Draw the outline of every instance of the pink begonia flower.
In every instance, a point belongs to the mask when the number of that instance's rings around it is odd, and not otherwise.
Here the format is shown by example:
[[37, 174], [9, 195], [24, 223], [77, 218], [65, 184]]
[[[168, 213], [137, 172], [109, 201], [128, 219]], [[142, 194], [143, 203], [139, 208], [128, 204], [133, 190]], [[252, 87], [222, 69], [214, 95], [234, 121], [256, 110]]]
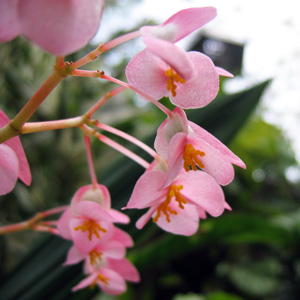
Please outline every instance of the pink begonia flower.
[[140, 277], [138, 272], [132, 264], [128, 260], [124, 258], [120, 259], [116, 259], [106, 258], [101, 262], [97, 268], [92, 268], [89, 276], [83, 280], [76, 286], [72, 289], [75, 291], [89, 286], [93, 288], [97, 284], [106, 294], [113, 295], [118, 295], [124, 293], [126, 290], [126, 284], [125, 280], [133, 282], [140, 282]]
[[110, 240], [115, 233], [114, 232], [115, 228], [113, 224], [114, 222], [125, 223], [125, 224], [129, 222], [129, 217], [110, 208], [110, 196], [105, 186], [98, 184], [96, 188], [91, 185], [80, 188], [75, 194], [72, 199], [70, 208], [69, 208], [63, 213], [58, 222], [57, 227], [62, 237], [66, 239], [73, 240], [74, 244], [82, 254], [88, 254], [98, 243]]
[[178, 12], [172, 16], [161, 25], [153, 26], [144, 26], [140, 28], [140, 32], [144, 37], [148, 36], [166, 40], [170, 42], [174, 43], [178, 41], [191, 33], [195, 30], [198, 29], [216, 17], [217, 13], [216, 9], [213, 7], [196, 7], [182, 10]]
[[245, 164], [221, 142], [205, 130], [196, 124], [187, 120], [186, 116], [183, 110], [179, 108], [175, 108], [172, 114], [172, 118], [167, 118], [159, 127], [154, 145], [157, 152], [162, 158], [168, 160], [168, 169], [165, 181], [162, 186], [168, 186], [179, 174], [183, 168], [187, 171], [201, 169], [214, 177], [217, 182], [222, 185], [227, 185], [234, 179], [234, 170], [232, 164], [245, 168]]
[[115, 295], [125, 292], [126, 288], [125, 280], [133, 282], [137, 282], [141, 280], [138, 272], [131, 262], [125, 258], [125, 248], [121, 243], [114, 241], [100, 244], [91, 251], [88, 256], [84, 256], [74, 247], [71, 248], [68, 255], [67, 263], [71, 264], [76, 263], [84, 259], [85, 258], [84, 273], [90, 275], [73, 288], [73, 292], [88, 286], [93, 287], [97, 284], [105, 293]]
[[63, 265], [69, 265], [76, 264], [83, 260], [87, 259], [91, 265], [95, 265], [105, 257], [116, 259], [120, 259], [125, 257], [126, 252], [126, 248], [123, 244], [113, 240], [110, 240], [104, 243], [103, 242], [98, 244], [87, 254], [83, 254], [74, 246], [71, 247], [68, 253], [66, 261]]
[[75, 52], [84, 46], [95, 34], [98, 29], [102, 13], [103, 5], [104, 0], [89, 0], [85, 1], [79, 0], [67, 0], [63, 1], [59, 0], [0, 0], [0, 42], [6, 42], [11, 40], [18, 35], [24, 36], [48, 52], [58, 56], [63, 56]]
[[195, 171], [181, 173], [168, 187], [161, 188], [162, 183], [165, 179], [166, 173], [161, 170], [151, 170], [146, 172], [138, 179], [126, 208], [133, 208], [142, 209], [150, 207], [148, 211], [138, 220], [136, 224], [137, 228], [141, 229], [152, 217], [154, 222], [160, 227], [166, 231], [176, 234], [184, 235], [188, 236], [193, 234], [197, 231], [199, 224], [199, 217], [203, 216], [204, 211], [215, 217], [222, 214], [226, 205], [223, 192], [221, 188], [213, 178], [205, 172]]
[[[0, 196], [9, 193], [14, 187], [18, 178], [22, 181], [27, 185], [31, 185], [31, 174], [29, 165], [23, 148], [19, 137], [13, 137], [13, 138], [1, 144], [0, 145]], [[9, 119], [4, 112], [0, 110], [0, 128], [9, 123]]]
[[143, 92], [156, 100], [158, 100], [164, 97], [169, 97], [173, 104], [183, 108], [200, 108], [205, 106], [211, 102], [217, 95], [219, 90], [219, 75], [226, 76], [233, 76], [229, 73], [221, 68], [216, 68], [209, 57], [199, 52], [185, 52], [181, 49], [167, 41], [149, 38], [148, 47], [134, 56], [127, 65], [125, 72], [129, 84]]

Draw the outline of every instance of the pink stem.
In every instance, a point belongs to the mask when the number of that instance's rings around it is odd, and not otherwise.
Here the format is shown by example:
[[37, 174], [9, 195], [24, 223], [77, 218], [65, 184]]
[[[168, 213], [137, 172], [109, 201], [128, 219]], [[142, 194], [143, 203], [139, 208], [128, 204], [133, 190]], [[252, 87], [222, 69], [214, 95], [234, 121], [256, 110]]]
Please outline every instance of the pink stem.
[[44, 131], [62, 129], [69, 128], [78, 127], [84, 123], [84, 118], [82, 117], [74, 117], [74, 118], [59, 120], [52, 121], [38, 122], [29, 122], [24, 124], [21, 130], [21, 134], [28, 134], [28, 133]]
[[94, 60], [102, 53], [120, 44], [137, 37], [141, 35], [140, 34], [139, 31], [135, 31], [117, 38], [103, 45], [101, 45], [80, 59], [72, 64], [72, 68], [76, 69]]
[[98, 71], [80, 70], [77, 69], [73, 71], [71, 75], [73, 76], [80, 77], [84, 77], [101, 78], [118, 84], [126, 88], [130, 89], [134, 91], [151, 102], [161, 110], [168, 116], [171, 118], [173, 118], [172, 112], [165, 106], [158, 101], [141, 91], [130, 85], [129, 84], [117, 79], [104, 74], [104, 72], [102, 71], [96, 70]]
[[56, 226], [58, 222], [59, 221], [44, 221], [43, 220], [42, 225], [51, 226]]
[[150, 147], [134, 137], [122, 131], [105, 124], [98, 122], [97, 121], [96, 126], [99, 128], [112, 133], [121, 137], [125, 139], [138, 146], [144, 150], [148, 153], [155, 158], [157, 157], [157, 153], [151, 148]]
[[113, 148], [123, 154], [130, 158], [139, 164], [146, 169], [151, 165], [146, 161], [131, 151], [119, 144], [105, 136], [101, 134], [100, 133], [98, 137], [99, 139], [99, 140]]
[[113, 48], [114, 47], [119, 45], [127, 41], [138, 37], [141, 35], [139, 31], [136, 31], [129, 33], [122, 36], [116, 38], [108, 42], [100, 47], [102, 51], [103, 52], [107, 51]]
[[3, 234], [15, 232], [25, 230], [34, 229], [37, 225], [38, 222], [42, 219], [46, 217], [50, 216], [54, 214], [60, 213], [64, 211], [69, 207], [67, 206], [61, 206], [63, 207], [58, 207], [41, 212], [38, 213], [30, 219], [29, 220], [14, 224], [4, 226], [0, 227], [0, 235]]
[[63, 206], [62, 206], [51, 209], [41, 212], [36, 215], [41, 215], [40, 219], [41, 218], [44, 218], [50, 216], [54, 214], [57, 214], [65, 211], [69, 206], [67, 205]]
[[101, 78], [104, 79], [108, 80], [130, 89], [134, 91], [151, 102], [167, 115], [167, 116], [172, 117], [172, 112], [165, 106], [159, 102], [143, 92], [128, 84], [122, 81], [104, 74], [103, 72]]
[[4, 126], [0, 130], [0, 143], [1, 143], [19, 134], [23, 125], [27, 122], [37, 109], [50, 93], [59, 83], [64, 77], [63, 77], [55, 68], [47, 79], [38, 90], [15, 117], [15, 118], [10, 121], [11, 122]]
[[84, 139], [85, 141], [86, 151], [88, 163], [90, 174], [91, 179], [93, 187], [96, 188], [98, 183], [93, 161], [91, 149], [90, 137], [87, 135], [85, 135]]
[[36, 231], [47, 232], [52, 233], [50, 234], [60, 235], [58, 230], [55, 228], [49, 227], [47, 226], [37, 225], [32, 228]]
[[113, 90], [106, 94], [101, 98], [86, 112], [85, 116], [88, 118], [90, 118], [93, 113], [94, 113], [105, 103], [112, 97], [120, 93], [126, 89], [125, 87], [121, 86]]

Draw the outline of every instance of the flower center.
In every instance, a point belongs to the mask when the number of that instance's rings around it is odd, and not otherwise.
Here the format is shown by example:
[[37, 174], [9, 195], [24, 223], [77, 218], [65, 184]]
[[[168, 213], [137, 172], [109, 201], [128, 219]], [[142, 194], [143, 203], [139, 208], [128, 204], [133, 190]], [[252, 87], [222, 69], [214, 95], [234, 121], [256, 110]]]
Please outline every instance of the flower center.
[[106, 234], [107, 230], [103, 228], [96, 222], [92, 220], [88, 220], [83, 223], [83, 224], [78, 226], [73, 229], [77, 230], [75, 231], [80, 230], [83, 232], [89, 231], [87, 232], [89, 233], [88, 237], [90, 241], [92, 240], [92, 236], [93, 234], [98, 238], [100, 238], [100, 234], [99, 232], [101, 231]]
[[199, 156], [203, 157], [205, 154], [203, 151], [197, 150], [190, 144], [187, 144], [185, 147], [184, 151], [182, 157], [183, 155], [184, 164], [184, 168], [186, 171], [190, 171], [191, 169], [195, 171], [197, 170], [197, 166], [200, 168], [204, 169], [204, 165], [203, 162], [197, 157]]
[[93, 265], [96, 265], [97, 263], [97, 261], [101, 261], [102, 260], [101, 256], [102, 258], [102, 253], [95, 250], [93, 250], [89, 252], [90, 263]]
[[176, 91], [177, 85], [176, 86], [175, 82], [183, 83], [181, 84], [185, 83], [185, 80], [179, 76], [180, 75], [173, 71], [172, 66], [170, 69], [166, 70], [166, 72], [165, 73], [168, 78], [167, 83], [167, 88], [170, 92], [171, 91], [173, 97], [177, 96], [176, 95]]
[[173, 197], [175, 197], [175, 201], [179, 202], [178, 203], [179, 208], [184, 209], [184, 208], [183, 204], [187, 203], [186, 199], [180, 194], [180, 190], [182, 190], [183, 186], [184, 185], [172, 185], [169, 189], [168, 193], [164, 202], [158, 207], [156, 216], [153, 218], [153, 222], [156, 223], [161, 215], [163, 213], [166, 217], [167, 222], [170, 222], [170, 214], [172, 214], [177, 215], [177, 211], [171, 209], [169, 205]]
[[99, 280], [105, 284], [106, 285], [108, 285], [109, 278], [105, 277], [104, 275], [99, 273], [95, 279], [90, 286], [92, 290], [94, 288], [98, 280]]

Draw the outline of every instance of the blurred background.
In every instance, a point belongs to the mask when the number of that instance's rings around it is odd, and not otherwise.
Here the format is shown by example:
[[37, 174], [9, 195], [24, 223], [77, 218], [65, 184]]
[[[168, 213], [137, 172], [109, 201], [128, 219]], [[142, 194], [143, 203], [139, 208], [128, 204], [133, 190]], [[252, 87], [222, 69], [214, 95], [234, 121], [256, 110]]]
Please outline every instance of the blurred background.
[[[128, 250], [128, 257], [140, 271], [142, 280], [140, 284], [128, 284], [128, 292], [118, 297], [104, 295], [97, 289], [86, 289], [73, 294], [70, 289], [83, 278], [82, 266], [62, 267], [70, 243], [44, 233], [23, 232], [0, 236], [0, 300], [17, 299], [83, 299], [106, 300], [126, 299], [147, 300], [237, 300], [241, 299], [260, 300], [295, 300], [300, 298], [300, 170], [299, 163], [300, 95], [299, 74], [300, 60], [299, 19], [297, 15], [296, 1], [286, 0], [283, 5], [266, 0], [260, 1], [217, 0], [213, 1], [174, 0], [170, 1], [141, 0], [107, 1], [100, 29], [89, 46], [66, 59], [74, 61], [93, 49], [97, 44], [134, 30], [145, 24], [160, 24], [180, 9], [196, 6], [215, 6], [218, 10], [218, 17], [178, 44], [187, 50], [201, 51], [211, 57], [215, 64], [233, 73], [235, 78], [222, 80], [219, 96], [204, 109], [187, 111], [189, 118], [216, 136], [246, 163], [247, 170], [236, 169], [236, 179], [224, 189], [227, 201], [233, 209], [220, 217], [201, 220], [199, 231], [193, 237], [180, 237], [166, 233], [150, 223], [141, 232], [133, 225], [143, 211], [126, 211], [132, 220], [131, 224], [121, 227], [133, 236], [136, 246]], [[60, 131], [44, 132], [21, 137], [31, 168], [33, 177], [32, 186], [28, 188], [19, 181], [13, 192], [0, 198], [0, 224], [5, 225], [26, 220], [39, 211], [67, 204], [78, 187], [90, 183], [82, 132], [76, 128]], [[20, 37], [9, 43], [0, 45], [0, 108], [11, 118], [15, 115], [45, 80], [53, 67], [55, 59]], [[156, 107], [143, 101], [131, 91], [126, 91], [107, 102], [95, 115], [100, 121], [130, 133], [152, 146], [156, 130], [165, 117]], [[90, 78], [67, 78], [52, 93], [30, 121], [43, 121], [73, 117], [82, 114], [106, 92], [114, 88], [113, 84]], [[144, 172], [142, 168], [96, 140], [91, 140], [99, 182], [107, 185], [111, 193], [113, 206], [119, 209], [127, 203], [137, 178]], [[103, 70], [108, 74], [124, 80], [124, 68], [133, 55], [145, 47], [140, 39], [136, 39], [103, 54], [86, 68]], [[150, 161], [149, 157], [138, 149], [113, 136], [108, 135]], [[168, 99], [162, 99], [163, 103], [172, 108]]]

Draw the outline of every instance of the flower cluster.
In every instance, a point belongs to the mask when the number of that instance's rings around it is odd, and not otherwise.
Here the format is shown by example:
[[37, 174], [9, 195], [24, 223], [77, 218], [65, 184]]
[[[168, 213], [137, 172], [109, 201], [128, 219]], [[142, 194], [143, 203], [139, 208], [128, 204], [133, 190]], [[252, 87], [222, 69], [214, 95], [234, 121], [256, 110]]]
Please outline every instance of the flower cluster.
[[219, 91], [219, 76], [233, 76], [228, 72], [214, 65], [210, 58], [198, 52], [186, 52], [177, 47], [174, 43], [212, 19], [216, 16], [216, 10], [211, 7], [186, 9], [177, 13], [160, 26], [144, 27], [140, 29], [147, 48], [134, 56], [127, 66], [126, 75], [129, 83], [136, 88], [156, 100], [169, 96], [172, 103], [177, 106], [173, 112], [169, 112], [167, 118], [158, 129], [154, 146], [160, 158], [152, 164], [137, 182], [126, 208], [150, 209], [137, 222], [137, 227], [141, 228], [153, 217], [153, 222], [163, 229], [176, 234], [191, 235], [197, 231], [200, 218], [205, 218], [207, 213], [216, 217], [222, 214], [225, 209], [231, 209], [225, 201], [223, 192], [220, 186], [229, 184], [234, 179], [234, 170], [232, 164], [245, 168], [245, 164], [216, 138], [195, 123], [188, 121], [183, 108], [200, 108], [205, 106], [213, 100]]
[[[138, 272], [129, 260], [125, 258], [127, 247], [133, 246], [133, 241], [127, 233], [116, 227], [115, 223], [128, 224], [129, 220], [128, 216], [112, 208], [109, 192], [105, 186], [98, 184], [91, 153], [90, 136], [94, 136], [102, 142], [130, 157], [146, 169], [145, 173], [139, 178], [125, 209], [149, 209], [136, 223], [137, 228], [142, 229], [151, 218], [156, 225], [170, 233], [189, 236], [197, 232], [200, 219], [206, 218], [208, 214], [214, 217], [220, 216], [226, 210], [232, 210], [225, 200], [222, 186], [228, 185], [234, 178], [234, 165], [245, 168], [245, 164], [221, 142], [204, 129], [187, 119], [184, 109], [202, 108], [214, 100], [219, 90], [219, 76], [233, 77], [230, 73], [214, 64], [210, 58], [202, 53], [193, 51], [187, 52], [177, 46], [175, 43], [213, 19], [216, 15], [216, 9], [212, 7], [200, 7], [181, 10], [159, 26], [145, 26], [136, 31], [115, 39], [99, 47], [76, 62], [65, 62], [63, 56], [78, 50], [90, 40], [97, 30], [102, 12], [103, 0], [71, 0], [67, 1], [55, 0], [1, 0], [0, 5], [0, 41], [5, 42], [19, 35], [24, 36], [45, 50], [57, 56], [54, 70], [40, 89], [28, 102], [16, 117], [11, 120], [0, 110], [0, 160], [0, 196], [12, 191], [18, 177], [28, 186], [31, 181], [31, 173], [20, 139], [16, 135], [41, 131], [77, 127], [84, 132], [88, 162], [92, 184], [81, 187], [74, 195], [67, 209], [61, 208], [45, 213], [44, 216], [65, 210], [54, 228], [47, 227], [48, 223], [32, 225], [41, 219], [41, 214], [28, 224], [24, 222], [7, 230], [17, 230], [30, 225], [33, 229], [57, 233], [65, 239], [72, 241], [73, 245], [68, 253], [65, 265], [75, 264], [83, 261], [86, 278], [73, 288], [74, 291], [89, 286], [93, 287], [97, 284], [106, 294], [117, 295], [126, 291], [126, 281], [136, 282], [140, 280]], [[91, 118], [92, 114], [100, 108], [107, 100], [126, 89], [130, 89], [137, 93], [146, 101], [150, 101], [166, 114], [167, 118], [158, 128], [154, 146], [155, 151], [127, 134]], [[46, 122], [26, 123], [30, 117], [60, 81], [69, 76], [96, 77], [116, 83], [120, 86], [109, 92], [94, 104], [84, 115], [66, 120], [59, 120]], [[117, 45], [139, 36], [143, 38], [146, 47], [129, 61], [125, 71], [128, 84], [99, 71], [83, 70], [79, 68]], [[152, 164], [100, 133], [100, 130], [108, 131], [137, 145], [154, 157]], [[167, 96], [176, 107], [172, 112], [158, 100]]]
[[126, 248], [133, 246], [133, 242], [130, 236], [125, 232], [115, 226], [114, 223], [129, 223], [129, 218], [125, 215], [111, 208], [111, 201], [109, 193], [106, 187], [98, 184], [97, 186], [88, 185], [80, 188], [72, 198], [70, 207], [64, 212], [58, 222], [57, 227], [61, 236], [68, 240], [72, 240], [74, 244], [69, 251], [65, 265], [69, 265], [84, 261], [84, 271], [87, 277], [76, 286], [74, 287], [74, 291], [85, 287], [98, 285], [105, 293], [115, 295], [123, 293], [126, 289], [125, 280], [136, 282], [140, 281], [138, 272], [132, 264], [125, 258]]

